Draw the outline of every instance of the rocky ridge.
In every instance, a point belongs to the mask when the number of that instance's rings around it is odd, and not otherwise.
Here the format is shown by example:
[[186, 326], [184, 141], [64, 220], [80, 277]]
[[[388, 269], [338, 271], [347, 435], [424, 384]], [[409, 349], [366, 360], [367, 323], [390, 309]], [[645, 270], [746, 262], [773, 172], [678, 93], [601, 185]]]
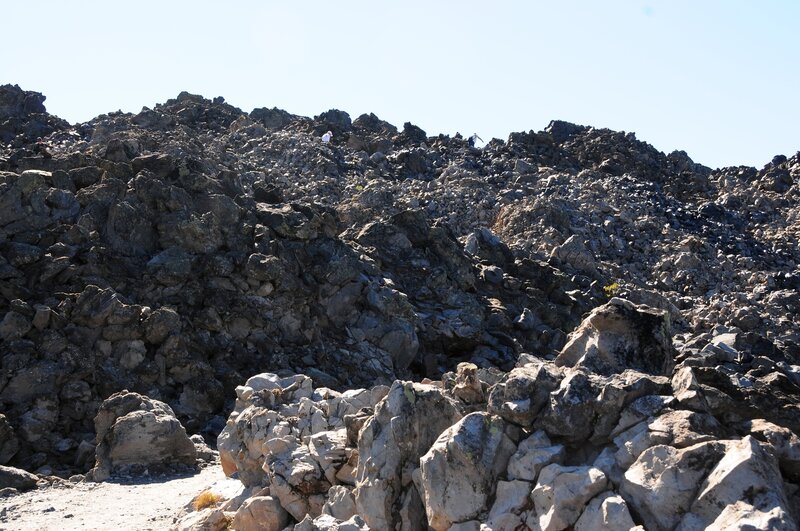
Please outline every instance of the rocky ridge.
[[[669, 488], [644, 482], [656, 461], [684, 471], [684, 462], [708, 461], [695, 480], [707, 497], [680, 501], [685, 529], [730, 517], [791, 524], [797, 503], [794, 471], [800, 382], [798, 207], [800, 156], [776, 157], [763, 168], [706, 169], [680, 151], [665, 155], [628, 134], [553, 121], [543, 132], [516, 133], [475, 150], [459, 137], [431, 137], [409, 123], [400, 130], [371, 114], [352, 119], [334, 110], [310, 119], [269, 108], [246, 113], [223, 102], [186, 93], [138, 114], [113, 113], [73, 126], [46, 113], [43, 96], [6, 85], [0, 96], [0, 301], [2, 345], [0, 463], [63, 477], [92, 468], [96, 416], [103, 400], [125, 388], [168, 404], [189, 432], [220, 438], [223, 463], [249, 489], [264, 489], [247, 511], [265, 503], [289, 523], [316, 518], [359, 519], [371, 527], [431, 525], [443, 529], [506, 521], [557, 530], [610, 513], [652, 529], [673, 528], [679, 521], [659, 522], [652, 494]], [[769, 502], [750, 502], [728, 489], [723, 517], [712, 509], [727, 473], [741, 454], [746, 466], [783, 474], [784, 481], [754, 486]], [[390, 465], [371, 467], [379, 423], [408, 421], [407, 436], [416, 443]], [[460, 514], [437, 481], [458, 492], [462, 471], [480, 462], [472, 514]], [[399, 384], [405, 397], [427, 396], [441, 423], [421, 434], [408, 407], [391, 400]], [[513, 455], [555, 447], [546, 465], [521, 475]], [[580, 501], [552, 502], [566, 476], [587, 485]], [[279, 429], [277, 448], [272, 433], [234, 430], [250, 414]], [[239, 385], [266, 370], [276, 373], [265, 388]], [[493, 447], [492, 456], [475, 457], [474, 436]], [[353, 496], [354, 513], [324, 508], [333, 498], [347, 505]], [[457, 454], [468, 460], [452, 471], [440, 459]], [[592, 406], [569, 408], [574, 396], [585, 398]], [[222, 451], [247, 440], [248, 452]], [[334, 133], [330, 145], [318, 140], [327, 129]]]

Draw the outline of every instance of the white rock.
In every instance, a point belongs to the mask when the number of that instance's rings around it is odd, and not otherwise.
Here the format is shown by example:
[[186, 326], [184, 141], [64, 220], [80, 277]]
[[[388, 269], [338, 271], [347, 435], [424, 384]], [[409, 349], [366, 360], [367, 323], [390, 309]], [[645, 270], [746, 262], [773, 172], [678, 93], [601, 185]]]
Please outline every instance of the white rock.
[[347, 520], [356, 514], [355, 499], [351, 489], [340, 485], [334, 485], [329, 490], [327, 494], [327, 500], [322, 510], [322, 513], [333, 517], [340, 520]]
[[279, 531], [285, 527], [289, 521], [289, 513], [282, 507], [277, 499], [270, 496], [256, 496], [248, 499], [244, 502], [235, 514], [232, 524], [232, 529], [239, 531]]
[[678, 449], [664, 445], [658, 445], [645, 450], [625, 473], [620, 488], [620, 493], [634, 510], [640, 515], [648, 529], [653, 529], [657, 531], [673, 529], [680, 519], [680, 515], [687, 512], [703, 480], [725, 453], [724, 443], [714, 441], [702, 443], [685, 449]]
[[412, 474], [419, 466], [420, 457], [425, 454], [440, 434], [461, 418], [459, 407], [453, 400], [445, 396], [439, 388], [432, 385], [395, 381], [385, 398], [376, 406], [374, 415], [366, 423], [361, 431], [358, 445], [359, 461], [356, 475], [357, 485], [354, 493], [358, 512], [372, 529], [394, 529], [399, 520], [396, 507], [405, 490], [416, 488], [412, 481]]
[[626, 503], [622, 497], [611, 492], [605, 492], [591, 500], [574, 526], [574, 531], [592, 531], [604, 529], [613, 530], [628, 530], [634, 528], [635, 524], [632, 519]]
[[[748, 436], [739, 441], [727, 441], [727, 452], [701, 485], [695, 501], [691, 506], [691, 516], [687, 515], [681, 523], [681, 527], [687, 531], [696, 529], [721, 528], [717, 522], [721, 517], [728, 527], [740, 517], [757, 523], [754, 527], [758, 529], [796, 529], [797, 525], [792, 519], [776, 459], [764, 449], [760, 443], [752, 437]], [[727, 508], [727, 514], [723, 517], [721, 513], [723, 508]]]
[[308, 444], [311, 454], [318, 463], [323, 471], [326, 478], [331, 485], [335, 485], [338, 482], [336, 477], [340, 467], [346, 460], [346, 450], [347, 436], [346, 429], [343, 428], [335, 431], [326, 431], [313, 435], [308, 438]]
[[190, 513], [180, 519], [171, 527], [171, 531], [221, 531], [227, 529], [229, 521], [224, 512], [217, 508], [210, 508]]
[[587, 466], [579, 467], [566, 467], [556, 464], [550, 464], [540, 472], [538, 482], [531, 495], [536, 511], [539, 527], [544, 531], [554, 531], [563, 529], [574, 524], [578, 519], [588, 501], [599, 493], [606, 489], [608, 481], [604, 473], [599, 469]]
[[510, 480], [519, 479], [532, 482], [536, 480], [540, 470], [544, 467], [552, 463], [560, 462], [564, 454], [564, 445], [553, 445], [544, 431], [539, 430], [521, 442], [509, 461], [507, 473]]
[[425, 455], [420, 459], [422, 495], [430, 527], [440, 531], [446, 530], [454, 523], [473, 519], [486, 509], [489, 500], [493, 495], [497, 479], [506, 469], [510, 458], [516, 449], [513, 441], [518, 435], [518, 428], [499, 417], [479, 412], [468, 415], [443, 433]]
[[520, 526], [524, 522], [520, 515], [529, 503], [529, 499], [533, 486], [530, 482], [519, 480], [515, 481], [498, 481], [496, 489], [495, 501], [489, 512], [486, 525], [494, 531], [512, 531]]

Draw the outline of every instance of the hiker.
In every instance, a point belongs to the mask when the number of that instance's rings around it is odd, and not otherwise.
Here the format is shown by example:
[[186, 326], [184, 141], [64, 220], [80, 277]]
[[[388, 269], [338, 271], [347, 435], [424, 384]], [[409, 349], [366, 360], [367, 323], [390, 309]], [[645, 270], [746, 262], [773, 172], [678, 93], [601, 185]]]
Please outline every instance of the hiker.
[[468, 142], [469, 146], [471, 147], [475, 147], [475, 145], [476, 139], [482, 141], [480, 142], [484, 142], [482, 138], [477, 135], [479, 134], [475, 133], [473, 135], [469, 137]]
[[332, 137], [332, 132], [329, 130], [323, 135], [321, 139], [323, 143], [329, 143]]

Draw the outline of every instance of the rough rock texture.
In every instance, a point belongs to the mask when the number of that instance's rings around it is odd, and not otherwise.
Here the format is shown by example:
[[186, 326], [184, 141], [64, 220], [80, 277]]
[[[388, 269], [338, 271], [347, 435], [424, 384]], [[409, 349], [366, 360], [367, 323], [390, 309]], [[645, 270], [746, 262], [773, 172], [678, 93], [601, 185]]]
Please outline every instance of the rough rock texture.
[[7, 488], [19, 490], [27, 490], [33, 488], [35, 488], [39, 479], [36, 475], [20, 469], [0, 465], [0, 489], [5, 489]]
[[420, 460], [420, 470], [417, 481], [425, 507], [429, 526], [439, 531], [447, 530], [452, 524], [473, 519], [488, 508], [488, 502], [494, 496], [497, 480], [506, 469], [509, 459], [514, 451], [519, 429], [498, 417], [476, 412], [465, 417], [442, 434]]
[[[208, 526], [223, 526], [249, 496], [270, 497], [300, 529], [425, 528], [448, 504], [427, 503], [420, 460], [462, 418], [484, 417], [512, 436], [505, 471], [485, 463], [446, 468], [456, 481], [479, 474], [484, 495], [470, 514], [453, 516], [455, 529], [584, 526], [610, 521], [653, 529], [750, 523], [757, 528], [793, 527], [799, 512], [797, 438], [800, 428], [800, 207], [800, 155], [778, 156], [761, 168], [706, 168], [679, 151], [665, 155], [631, 134], [555, 121], [541, 132], [520, 132], [475, 150], [462, 137], [430, 136], [410, 123], [398, 128], [369, 114], [354, 118], [334, 109], [309, 119], [264, 106], [248, 114], [224, 102], [186, 93], [135, 114], [111, 113], [74, 126], [46, 113], [43, 95], [6, 84], [0, 88], [0, 374], [0, 458], [13, 467], [67, 477], [91, 468], [97, 415], [103, 400], [125, 389], [167, 404], [190, 433], [217, 437], [222, 464], [250, 489], [236, 505], [207, 511]], [[773, 475], [755, 492], [736, 491], [737, 469]], [[561, 475], [578, 487], [576, 496], [556, 496]], [[577, 473], [540, 477], [547, 468]], [[319, 140], [330, 129], [332, 142]]]
[[356, 471], [355, 503], [358, 513], [363, 516], [369, 526], [377, 529], [394, 527], [398, 522], [400, 507], [413, 510], [406, 505], [413, 504], [421, 511], [419, 486], [410, 482], [416, 469], [420, 467], [420, 459], [443, 432], [461, 418], [461, 411], [453, 399], [446, 396], [438, 387], [398, 381], [391, 388], [387, 396], [376, 408], [375, 413], [364, 425], [358, 436], [358, 467]]
[[619, 373], [629, 368], [652, 374], [663, 375], [671, 375], [674, 366], [670, 324], [667, 313], [646, 307], [638, 307], [623, 299], [613, 298], [605, 305], [594, 309], [591, 313], [571, 335], [567, 343], [555, 360], [556, 365], [565, 366], [580, 366], [602, 374]]
[[124, 471], [166, 468], [181, 465], [191, 467], [196, 466], [197, 454], [195, 446], [169, 406], [162, 402], [131, 392], [123, 391], [113, 395], [103, 402], [95, 419], [95, 427], [97, 435], [96, 462], [90, 476], [96, 481], [103, 481], [113, 474]]

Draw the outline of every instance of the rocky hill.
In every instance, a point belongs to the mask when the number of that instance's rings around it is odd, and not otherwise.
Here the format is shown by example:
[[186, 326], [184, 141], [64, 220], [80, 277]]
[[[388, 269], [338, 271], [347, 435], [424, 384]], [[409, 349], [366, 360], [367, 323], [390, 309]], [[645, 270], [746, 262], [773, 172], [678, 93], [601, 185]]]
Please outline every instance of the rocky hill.
[[[665, 155], [633, 135], [554, 121], [542, 132], [515, 133], [475, 149], [459, 136], [430, 136], [409, 122], [399, 129], [373, 115], [351, 116], [333, 109], [311, 119], [264, 107], [246, 113], [224, 102], [186, 93], [138, 114], [112, 113], [75, 126], [45, 112], [43, 95], [8, 85], [0, 87], [0, 412], [0, 464], [67, 477], [95, 466], [96, 420], [102, 401], [125, 389], [168, 404], [188, 432], [219, 440], [224, 465], [250, 489], [266, 487], [282, 525], [319, 518], [330, 496], [353, 497], [353, 517], [374, 528], [477, 529], [494, 517], [492, 528], [562, 529], [613, 509], [648, 529], [701, 528], [722, 517], [793, 526], [799, 514], [800, 448], [800, 155], [776, 157], [763, 167], [706, 168], [679, 151]], [[565, 517], [552, 492], [565, 473], [581, 480], [586, 490]], [[762, 495], [731, 494], [732, 469], [776, 474], [750, 486]], [[453, 507], [442, 483], [482, 485], [469, 510]], [[696, 488], [648, 483], [647, 472], [658, 466], [681, 471]], [[412, 443], [384, 441], [381, 427], [395, 420]], [[331, 463], [308, 449], [315, 443], [337, 450]], [[481, 462], [481, 478], [451, 476]], [[670, 509], [652, 500], [670, 498], [670, 488], [682, 493]], [[293, 469], [299, 461], [317, 469], [316, 477]], [[400, 456], [378, 457], [395, 443]]]

